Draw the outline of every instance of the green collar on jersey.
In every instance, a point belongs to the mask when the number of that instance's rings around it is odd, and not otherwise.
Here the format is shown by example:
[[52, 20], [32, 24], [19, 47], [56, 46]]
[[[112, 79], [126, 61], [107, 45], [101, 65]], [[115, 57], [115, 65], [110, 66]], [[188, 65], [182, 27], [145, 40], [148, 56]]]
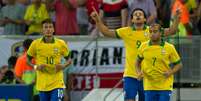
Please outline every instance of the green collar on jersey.
[[[160, 46], [164, 46], [165, 45], [165, 41], [162, 41], [161, 39]], [[150, 39], [148, 45], [149, 43], [149, 46], [153, 45]]]
[[[50, 43], [54, 43], [55, 42], [55, 38], [53, 37]], [[45, 40], [45, 36], [44, 38], [43, 36], [41, 41], [44, 41], [42, 42], [47, 43]]]
[[[134, 24], [131, 26], [134, 31], [137, 29], [135, 27]], [[147, 27], [147, 25], [145, 23], [143, 29], [144, 31]]]

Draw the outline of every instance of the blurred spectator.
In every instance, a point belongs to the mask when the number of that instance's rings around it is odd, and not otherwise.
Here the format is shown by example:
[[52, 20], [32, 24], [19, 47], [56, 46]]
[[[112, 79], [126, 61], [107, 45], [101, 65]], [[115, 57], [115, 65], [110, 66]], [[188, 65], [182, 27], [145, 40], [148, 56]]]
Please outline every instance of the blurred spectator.
[[[0, 0], [0, 11], [5, 5], [4, 3], [3, 0]], [[4, 28], [3, 26], [0, 26], [0, 35], [3, 34], [4, 30], [3, 32]], [[0, 15], [1, 15], [1, 14], [0, 13]]]
[[[152, 23], [156, 20], [157, 16], [157, 12], [156, 8], [154, 4], [154, 1], [152, 0], [128, 0], [129, 14], [130, 16], [132, 12], [135, 8], [140, 8], [144, 10], [146, 14], [147, 18], [147, 24], [151, 24]], [[129, 25], [131, 21], [130, 22], [130, 17], [128, 21]]]
[[17, 0], [17, 3], [21, 4], [25, 6], [29, 6], [27, 5], [31, 4], [31, 0]]
[[197, 5], [196, 0], [187, 0], [185, 4], [187, 8], [190, 12], [191, 13], [193, 13], [197, 7]]
[[[24, 52], [22, 56], [18, 57], [15, 67], [15, 75], [17, 82], [19, 82], [21, 84], [35, 84], [35, 80], [36, 76], [34, 69], [26, 63], [27, 57], [26, 53], [33, 40], [31, 39], [25, 39], [23, 42], [23, 44]], [[36, 101], [39, 101], [38, 92], [37, 90], [36, 92], [35, 85], [33, 89], [34, 95], [34, 99], [32, 100]]]
[[95, 9], [99, 14], [99, 8], [101, 1], [102, 0], [87, 0], [86, 3], [86, 7], [89, 18], [89, 22], [92, 24], [96, 24], [95, 23], [91, 18], [90, 16], [91, 14], [94, 10]]
[[18, 34], [16, 35], [21, 35], [25, 33], [25, 28], [23, 18], [25, 12], [25, 8], [22, 6], [18, 4], [17, 4], [15, 0], [8, 0], [7, 3], [7, 5], [1, 9], [0, 19], [0, 23], [3, 27], [4, 25], [4, 30], [3, 34], [9, 35]]
[[6, 66], [1, 69], [1, 72], [4, 73], [4, 76], [1, 82], [3, 84], [15, 84], [16, 82], [15, 75], [14, 77], [13, 69], [16, 63], [17, 57], [13, 56], [11, 56], [10, 58], [9, 56], [8, 63], [8, 67], [6, 67]]
[[87, 35], [88, 33], [88, 28], [89, 24], [87, 12], [86, 5], [86, 1], [88, 0], [78, 0], [79, 4], [78, 2], [79, 5], [77, 9], [77, 20], [79, 28], [79, 31], [80, 35]]
[[3, 65], [0, 69], [0, 84], [1, 84], [5, 81], [4, 78], [5, 73], [8, 71], [8, 66], [7, 65]]
[[17, 61], [17, 57], [15, 56], [10, 56], [8, 60], [8, 66], [9, 70], [12, 70], [13, 71], [16, 63]]
[[18, 82], [22, 84], [30, 84], [34, 81], [36, 80], [34, 79], [35, 77], [26, 78], [25, 76], [28, 76], [25, 74], [31, 74], [29, 75], [34, 74], [36, 73], [32, 73], [35, 71], [33, 71], [34, 69], [28, 65], [27, 66], [26, 59], [26, 52], [33, 40], [31, 39], [25, 39], [23, 42], [24, 52], [22, 56], [18, 57], [15, 67], [15, 75]]
[[96, 27], [95, 23], [92, 19], [90, 15], [91, 15], [91, 14], [94, 10], [94, 8], [97, 12], [98, 14], [99, 12], [100, 5], [102, 1], [103, 0], [87, 0], [86, 3], [87, 14], [88, 14], [90, 24], [89, 22], [89, 32], [90, 36], [95, 37], [96, 37], [101, 35], [97, 28]]
[[114, 30], [121, 27], [125, 27], [127, 24], [128, 11], [127, 8], [128, 10], [128, 5], [126, 0], [103, 0], [101, 5], [100, 16], [103, 20], [104, 22], [108, 27], [110, 29]]
[[1, 67], [0, 70], [2, 74], [4, 74], [8, 71], [8, 67], [9, 66], [5, 65]]
[[[0, 70], [0, 85], [3, 79], [4, 76], [4, 74], [1, 72], [1, 70]], [[1, 68], [0, 68], [1, 69]]]
[[[185, 4], [187, 2], [184, 0], [175, 0], [173, 4], [172, 11], [172, 16], [173, 16], [175, 15], [177, 11], [181, 12], [180, 23], [178, 27], [179, 30], [178, 33], [179, 36], [183, 36], [184, 37], [188, 35], [191, 35], [192, 32], [190, 23], [189, 12]], [[175, 18], [170, 18], [173, 19]]]
[[6, 5], [4, 3], [3, 0], [0, 0], [0, 9]]
[[41, 0], [33, 0], [31, 5], [29, 5], [27, 9], [25, 14], [24, 19], [26, 23], [29, 27], [28, 26], [28, 31], [25, 33], [28, 35], [37, 35], [41, 34], [42, 28], [42, 22], [50, 17], [49, 16], [49, 15], [46, 8], [46, 5], [41, 2]]
[[200, 4], [195, 1], [197, 0], [187, 0], [187, 2], [185, 4], [188, 9], [189, 13], [190, 22], [191, 22], [192, 31], [192, 35], [199, 35], [199, 32], [197, 27], [197, 23], [198, 23], [197, 19], [198, 15], [197, 17], [197, 12], [198, 4]]
[[55, 33], [57, 35], [78, 35], [79, 32], [76, 16], [77, 0], [55, 0], [53, 3], [51, 8], [53, 8], [54, 9], [56, 14]]
[[155, 0], [155, 2], [157, 10], [157, 15], [158, 21], [163, 28], [168, 28], [170, 24], [171, 12], [171, 1], [173, 0]]
[[10, 70], [8, 70], [4, 75], [3, 79], [2, 80], [2, 84], [15, 84], [15, 78], [14, 73]]

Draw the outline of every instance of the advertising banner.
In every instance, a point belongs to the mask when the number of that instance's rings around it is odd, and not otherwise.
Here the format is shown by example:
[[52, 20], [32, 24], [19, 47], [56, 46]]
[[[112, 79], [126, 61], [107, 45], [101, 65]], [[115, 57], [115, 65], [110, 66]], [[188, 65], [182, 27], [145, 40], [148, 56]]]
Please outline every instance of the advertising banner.
[[[80, 90], [84, 89], [89, 90], [93, 89], [95, 84], [97, 87], [106, 88], [110, 88], [114, 86], [122, 77], [122, 75], [124, 68], [125, 55], [124, 52], [125, 50], [123, 46], [123, 42], [120, 40], [105, 40], [105, 39], [97, 41], [81, 40], [72, 41], [68, 39], [64, 38], [63, 38], [66, 42], [71, 51], [71, 57], [73, 61], [72, 65], [71, 66], [70, 73], [73, 74], [73, 78], [74, 83], [73, 83], [76, 90]], [[4, 38], [0, 40], [0, 56], [1, 60], [0, 62], [0, 66], [7, 64], [7, 60], [11, 55], [20, 56], [23, 51], [22, 42], [25, 38]]]

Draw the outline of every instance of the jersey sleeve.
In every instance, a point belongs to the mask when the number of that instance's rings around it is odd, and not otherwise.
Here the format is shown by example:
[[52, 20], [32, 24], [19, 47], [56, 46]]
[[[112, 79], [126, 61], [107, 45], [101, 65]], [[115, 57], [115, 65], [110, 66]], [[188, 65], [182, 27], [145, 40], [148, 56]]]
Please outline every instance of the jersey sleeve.
[[120, 39], [124, 39], [125, 38], [127, 34], [129, 29], [128, 28], [130, 27], [122, 27], [124, 28], [120, 28], [115, 31], [116, 35], [116, 37]]
[[178, 53], [173, 45], [172, 44], [171, 51], [170, 59], [171, 63], [173, 63], [175, 65], [181, 63], [181, 60], [179, 55], [178, 54]]
[[61, 51], [63, 56], [65, 57], [69, 56], [70, 52], [69, 47], [68, 49], [68, 44], [66, 44], [62, 39], [62, 44]]
[[27, 52], [27, 55], [34, 57], [36, 56], [36, 46], [37, 44], [35, 39], [30, 46]]
[[15, 69], [15, 75], [18, 77], [22, 77], [22, 73], [23, 75], [22, 70], [22, 60], [21, 62], [20, 58], [18, 58], [16, 63], [15, 67], [14, 71]]

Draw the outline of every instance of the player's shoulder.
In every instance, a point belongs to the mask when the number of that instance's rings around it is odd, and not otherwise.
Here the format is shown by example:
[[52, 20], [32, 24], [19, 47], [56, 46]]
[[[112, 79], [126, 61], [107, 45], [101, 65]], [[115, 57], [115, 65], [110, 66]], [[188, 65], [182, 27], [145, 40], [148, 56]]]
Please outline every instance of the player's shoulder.
[[165, 43], [165, 47], [170, 48], [174, 48], [174, 45], [172, 43], [166, 42]]
[[141, 44], [141, 47], [145, 47], [149, 46], [150, 40], [146, 41]]
[[127, 31], [131, 29], [131, 27], [121, 27], [123, 28], [118, 28], [117, 31]]
[[32, 44], [41, 43], [39, 42], [43, 41], [43, 38], [38, 38], [34, 40], [33, 40]]
[[55, 42], [58, 42], [60, 44], [65, 44], [65, 41], [62, 39], [56, 37], [54, 38]]

